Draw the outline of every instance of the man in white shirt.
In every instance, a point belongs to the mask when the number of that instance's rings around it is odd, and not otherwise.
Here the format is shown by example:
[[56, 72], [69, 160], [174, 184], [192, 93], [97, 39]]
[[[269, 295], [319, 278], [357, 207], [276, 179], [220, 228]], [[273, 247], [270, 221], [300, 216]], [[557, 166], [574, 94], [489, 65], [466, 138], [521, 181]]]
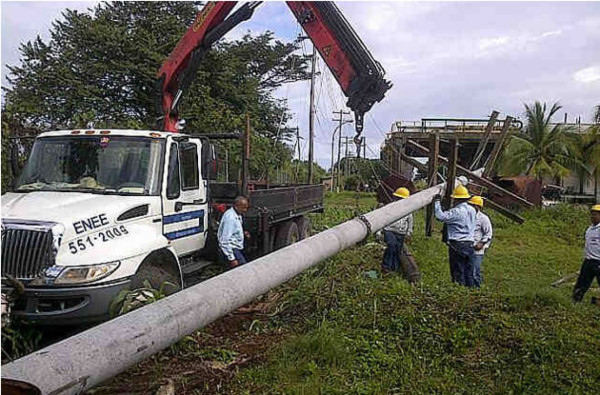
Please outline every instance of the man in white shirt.
[[468, 203], [474, 207], [477, 211], [476, 218], [476, 224], [474, 236], [474, 270], [473, 274], [475, 286], [480, 288], [482, 281], [481, 266], [485, 252], [490, 246], [493, 235], [492, 225], [488, 216], [482, 211], [483, 207], [483, 198], [480, 196], [472, 196]]
[[[591, 225], [587, 230], [585, 234], [585, 238], [584, 261], [581, 268], [580, 273], [573, 292], [573, 301], [580, 302], [592, 283], [595, 277], [600, 285], [600, 204], [595, 204], [591, 210]], [[596, 298], [592, 298], [592, 303], [597, 304]]]
[[[387, 226], [383, 230], [383, 237], [387, 247], [384, 253], [382, 265], [383, 272], [400, 271], [400, 258], [406, 239], [411, 237], [413, 230], [413, 216], [412, 213]], [[404, 199], [409, 197], [410, 193], [407, 188], [401, 187], [396, 190], [393, 194], [396, 200]], [[376, 236], [381, 239], [381, 230]]]

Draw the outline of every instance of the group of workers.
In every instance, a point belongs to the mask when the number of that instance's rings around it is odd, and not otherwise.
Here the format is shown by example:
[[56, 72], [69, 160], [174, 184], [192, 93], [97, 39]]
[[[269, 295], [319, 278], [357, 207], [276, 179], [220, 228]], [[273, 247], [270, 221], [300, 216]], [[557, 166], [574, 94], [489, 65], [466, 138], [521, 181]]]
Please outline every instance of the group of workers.
[[[493, 229], [490, 219], [482, 210], [485, 202], [481, 196], [472, 196], [464, 185], [458, 185], [451, 195], [455, 202], [454, 207], [446, 211], [441, 208], [441, 195], [434, 196], [434, 213], [436, 218], [445, 223], [443, 240], [448, 244], [450, 272], [452, 281], [468, 287], [480, 287], [482, 283], [482, 272], [481, 267], [486, 250], [490, 247], [493, 235]], [[574, 302], [580, 302], [596, 277], [600, 286], [600, 203], [591, 207], [591, 223], [585, 234], [584, 260], [573, 293]], [[384, 272], [399, 271], [401, 256], [404, 246], [404, 242], [410, 238], [413, 232], [413, 216], [410, 214], [387, 226], [383, 230], [383, 239], [386, 245], [386, 249], [383, 257], [382, 268]], [[409, 190], [403, 187], [397, 189], [393, 195], [396, 200], [407, 199], [410, 195]], [[592, 303], [600, 305], [600, 299], [592, 296]]]
[[[441, 206], [441, 195], [434, 196], [434, 213], [436, 218], [445, 223], [444, 240], [448, 245], [451, 280], [458, 284], [468, 287], [480, 287], [482, 283], [482, 263], [486, 251], [490, 246], [494, 234], [490, 219], [483, 211], [484, 201], [481, 196], [471, 195], [465, 186], [459, 184], [451, 195], [455, 203], [451, 209], [444, 211]], [[249, 208], [248, 198], [240, 196], [235, 199], [233, 206], [222, 215], [217, 235], [221, 257], [226, 260], [229, 267], [234, 268], [247, 262], [243, 252], [245, 238], [251, 237], [243, 228], [243, 215]], [[595, 277], [600, 285], [600, 203], [591, 208], [591, 224], [585, 234], [584, 260], [573, 293], [573, 301], [580, 302]], [[376, 234], [377, 238], [382, 239], [386, 245], [381, 269], [385, 272], [399, 271], [401, 256], [406, 242], [410, 240], [413, 232], [413, 217], [412, 213], [387, 226]], [[409, 189], [403, 187], [397, 189], [393, 194], [395, 200], [407, 199], [410, 195]], [[592, 297], [592, 303], [600, 304], [596, 299]]]
[[[454, 190], [451, 196], [456, 202], [455, 206], [446, 212], [441, 209], [441, 195], [434, 196], [434, 210], [436, 218], [446, 224], [444, 241], [448, 244], [449, 252], [450, 273], [452, 281], [468, 287], [480, 287], [482, 283], [482, 274], [481, 267], [485, 252], [490, 246], [493, 235], [492, 225], [488, 216], [482, 211], [484, 203], [482, 196], [471, 196], [465, 186], [459, 185]], [[409, 239], [413, 231], [413, 215], [409, 214], [383, 229], [383, 238], [386, 244], [382, 265], [382, 271], [398, 271], [405, 240]], [[408, 198], [410, 194], [407, 188], [397, 188], [393, 195], [396, 200]]]

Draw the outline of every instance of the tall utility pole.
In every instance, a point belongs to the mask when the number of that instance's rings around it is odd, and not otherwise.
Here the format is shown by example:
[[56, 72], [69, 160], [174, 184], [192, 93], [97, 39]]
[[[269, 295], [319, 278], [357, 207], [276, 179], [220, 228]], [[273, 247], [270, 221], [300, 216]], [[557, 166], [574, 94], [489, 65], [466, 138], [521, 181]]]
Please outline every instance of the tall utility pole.
[[296, 136], [298, 152], [298, 160], [296, 165], [296, 169], [295, 182], [298, 183], [298, 170], [301, 163], [301, 149], [300, 140], [301, 138], [299, 132], [299, 127], [296, 127]]
[[345, 167], [345, 172], [344, 172], [346, 179], [349, 175], [348, 156], [348, 144], [349, 138], [348, 136], [344, 136], [345, 142], [345, 154], [344, 158], [345, 160], [345, 164], [344, 169]]
[[366, 136], [364, 136], [363, 139], [363, 159], [367, 159], [366, 154]]
[[225, 182], [228, 183], [229, 181], [229, 159], [228, 150], [226, 150], [225, 153]]
[[314, 135], [314, 94], [316, 59], [316, 49], [314, 45], [313, 46], [311, 70], [311, 78], [310, 101], [309, 124], [309, 138], [308, 179], [308, 184], [313, 184], [313, 161], [314, 149], [313, 145]]
[[[338, 119], [331, 119], [335, 122], [338, 122], [339, 124], [334, 131], [332, 137], [331, 167], [332, 183], [332, 192], [333, 190], [333, 183], [337, 173], [338, 185], [339, 183], [339, 176], [340, 172], [339, 170], [340, 162], [341, 140], [342, 130], [343, 124], [347, 123], [351, 123], [354, 121], [350, 119], [343, 120], [343, 115], [350, 115], [350, 112], [345, 112], [342, 110], [339, 111], [333, 111], [333, 114], [338, 115]], [[338, 154], [337, 171], [334, 172], [334, 140], [336, 131], [340, 132], [339, 133], [338, 138]]]

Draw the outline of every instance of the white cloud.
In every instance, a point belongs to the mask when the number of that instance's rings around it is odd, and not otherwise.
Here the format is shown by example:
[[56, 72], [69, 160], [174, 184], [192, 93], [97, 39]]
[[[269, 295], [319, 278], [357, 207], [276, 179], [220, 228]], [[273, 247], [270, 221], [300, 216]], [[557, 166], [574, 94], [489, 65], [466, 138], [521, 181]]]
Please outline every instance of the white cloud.
[[482, 50], [486, 50], [497, 47], [502, 46], [508, 43], [509, 43], [510, 38], [506, 36], [502, 36], [502, 37], [483, 39], [479, 41], [479, 49]]
[[600, 67], [594, 66], [581, 69], [573, 73], [573, 79], [578, 82], [587, 83], [593, 82], [599, 80], [600, 80]]
[[[510, 115], [521, 115], [524, 103], [539, 100], [550, 102], [559, 100], [568, 114], [588, 120], [598, 99], [597, 85], [600, 75], [600, 3], [522, 2], [438, 2], [344, 1], [336, 3], [367, 47], [386, 70], [386, 76], [394, 85], [382, 102], [376, 103], [365, 119], [364, 134], [371, 149], [375, 150], [394, 121], [418, 121], [424, 117], [442, 116], [455, 117], [485, 117], [494, 109]], [[48, 10], [55, 2], [8, 3], [2, 2], [2, 64], [18, 64], [17, 43], [33, 39], [38, 31], [47, 34], [51, 19], [58, 15], [60, 7]], [[322, 165], [329, 167], [331, 134], [336, 126], [332, 112], [340, 109], [347, 102], [333, 78], [321, 63], [322, 74], [317, 81], [316, 157]], [[257, 9], [254, 17], [226, 36], [232, 40], [249, 30], [255, 33], [271, 29], [279, 39], [292, 40], [301, 30], [283, 2], [267, 2]], [[275, 97], [286, 98], [294, 116], [289, 126], [300, 126], [303, 145], [307, 143], [309, 82], [299, 82], [276, 90]], [[354, 135], [352, 125], [345, 125], [344, 135]], [[23, 4], [28, 8], [17, 10], [17, 4]], [[306, 53], [311, 51], [310, 43], [306, 42]], [[74, 8], [75, 2], [61, 6]]]

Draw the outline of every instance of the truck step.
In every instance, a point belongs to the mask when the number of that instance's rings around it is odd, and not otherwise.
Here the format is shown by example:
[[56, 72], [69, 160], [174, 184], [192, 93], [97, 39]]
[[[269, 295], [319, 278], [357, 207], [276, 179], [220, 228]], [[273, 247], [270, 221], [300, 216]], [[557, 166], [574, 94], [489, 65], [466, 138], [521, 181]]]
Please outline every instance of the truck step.
[[192, 274], [210, 265], [215, 263], [216, 262], [205, 260], [200, 260], [198, 261], [193, 261], [189, 263], [182, 267], [182, 272], [184, 276]]

